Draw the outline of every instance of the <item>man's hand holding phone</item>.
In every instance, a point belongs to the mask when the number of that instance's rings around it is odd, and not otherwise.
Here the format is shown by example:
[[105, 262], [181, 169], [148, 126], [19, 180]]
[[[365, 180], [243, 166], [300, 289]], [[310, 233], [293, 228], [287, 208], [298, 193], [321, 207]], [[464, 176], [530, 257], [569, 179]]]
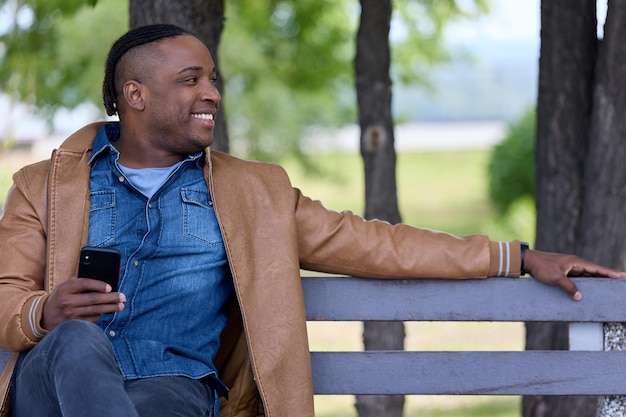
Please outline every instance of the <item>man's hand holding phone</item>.
[[78, 279], [71, 279], [56, 287], [49, 296], [44, 305], [42, 323], [43, 328], [50, 330], [65, 321], [75, 319], [97, 322], [102, 314], [111, 313], [123, 310], [126, 299], [124, 294], [117, 292], [117, 284], [120, 268], [120, 255], [119, 251], [112, 249], [84, 247], [81, 252]]

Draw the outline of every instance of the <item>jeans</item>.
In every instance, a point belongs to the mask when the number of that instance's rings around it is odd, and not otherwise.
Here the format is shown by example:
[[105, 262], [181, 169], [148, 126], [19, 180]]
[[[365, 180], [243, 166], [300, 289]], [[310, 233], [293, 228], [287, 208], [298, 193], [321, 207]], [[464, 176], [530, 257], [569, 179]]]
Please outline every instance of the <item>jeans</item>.
[[219, 410], [219, 398], [213, 388], [199, 381], [184, 377], [158, 377], [124, 381], [122, 377], [109, 341], [100, 328], [90, 322], [75, 320], [66, 322], [58, 326], [41, 340], [33, 349], [21, 356], [15, 371], [12, 392], [12, 403], [13, 417], [54, 416], [73, 417], [136, 417], [181, 416], [216, 417]]

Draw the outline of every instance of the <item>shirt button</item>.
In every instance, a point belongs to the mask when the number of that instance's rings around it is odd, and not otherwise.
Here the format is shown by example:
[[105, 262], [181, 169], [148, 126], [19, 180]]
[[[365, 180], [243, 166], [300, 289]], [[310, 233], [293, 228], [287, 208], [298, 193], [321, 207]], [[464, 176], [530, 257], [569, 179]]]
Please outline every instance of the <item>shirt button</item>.
[[119, 176], [118, 178], [119, 182], [124, 182], [124, 176]]
[[152, 204], [150, 203], [148, 203], [148, 208], [152, 208]]
[[114, 330], [110, 330], [109, 333], [109, 334], [111, 337], [115, 337], [116, 336], [116, 332]]
[[138, 260], [134, 260], [133, 264], [135, 267], [138, 266], [139, 263]]

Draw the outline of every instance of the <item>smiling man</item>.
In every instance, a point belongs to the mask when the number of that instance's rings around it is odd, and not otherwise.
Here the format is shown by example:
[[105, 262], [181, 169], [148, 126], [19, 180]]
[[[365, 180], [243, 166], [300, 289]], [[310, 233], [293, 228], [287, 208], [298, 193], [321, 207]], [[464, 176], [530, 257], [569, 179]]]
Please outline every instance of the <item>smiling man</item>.
[[[495, 242], [482, 235], [460, 237], [430, 230], [363, 219], [351, 213], [330, 211], [292, 187], [283, 169], [276, 165], [243, 160], [209, 149], [221, 96], [215, 86], [215, 67], [207, 48], [190, 33], [173, 25], [152, 25], [131, 30], [112, 46], [106, 64], [103, 91], [105, 107], [109, 115], [118, 114], [120, 122], [90, 124], [67, 139], [50, 159], [17, 171], [0, 222], [0, 348], [16, 352], [0, 380], [3, 412], [8, 412], [9, 397], [14, 417], [37, 416], [149, 416], [314, 417], [313, 394], [300, 269], [372, 277], [415, 278], [486, 278], [492, 276], [518, 277], [527, 272], [542, 282], [562, 287], [576, 301], [582, 296], [567, 275], [625, 276], [618, 272], [572, 256], [533, 251], [519, 241]], [[80, 250], [84, 246], [114, 248], [122, 253], [118, 293], [102, 281], [76, 276]]]

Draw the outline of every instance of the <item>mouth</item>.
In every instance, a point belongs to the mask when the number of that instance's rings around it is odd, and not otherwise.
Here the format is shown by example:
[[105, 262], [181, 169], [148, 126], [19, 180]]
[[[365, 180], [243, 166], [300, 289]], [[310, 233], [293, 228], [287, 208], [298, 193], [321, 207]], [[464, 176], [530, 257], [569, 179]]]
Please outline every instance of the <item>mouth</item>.
[[192, 113], [191, 116], [198, 119], [205, 120], [214, 121], [214, 115], [210, 113]]

